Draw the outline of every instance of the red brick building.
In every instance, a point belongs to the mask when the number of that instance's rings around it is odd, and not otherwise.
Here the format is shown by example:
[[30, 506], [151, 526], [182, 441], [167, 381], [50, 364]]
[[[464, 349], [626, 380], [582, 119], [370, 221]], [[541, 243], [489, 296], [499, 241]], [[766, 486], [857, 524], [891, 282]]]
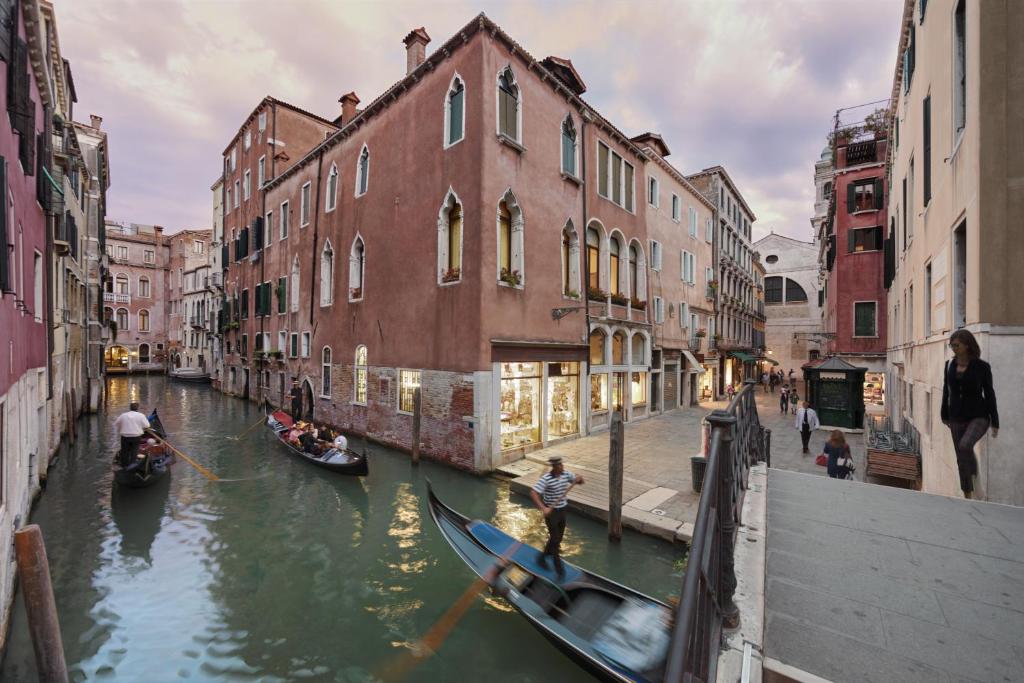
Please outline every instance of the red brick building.
[[884, 237], [887, 218], [887, 188], [885, 167], [887, 140], [884, 132], [861, 131], [853, 137], [841, 129], [835, 135], [833, 188], [828, 215], [821, 225], [823, 269], [826, 274], [824, 288], [824, 331], [832, 336], [827, 340], [826, 354], [840, 356], [850, 364], [869, 368], [868, 383], [881, 382], [884, 371], [886, 346], [886, 291], [884, 285]]
[[[644, 193], [648, 153], [583, 101], [584, 82], [567, 59], [535, 59], [482, 14], [427, 57], [428, 33], [419, 28], [406, 35], [407, 75], [361, 110], [354, 92], [341, 97], [341, 116], [330, 122], [268, 98], [254, 112], [225, 152], [225, 312], [225, 390], [283, 405], [292, 376], [302, 383], [305, 414], [399, 448], [410, 448], [414, 389], [422, 389], [422, 443], [424, 454], [466, 469], [488, 470], [547, 443], [601, 428], [611, 406], [622, 408], [628, 420], [642, 418], [664, 403], [651, 400], [651, 372], [662, 369], [648, 293], [649, 240]], [[292, 127], [268, 137], [286, 141], [287, 158], [262, 167], [266, 183], [245, 189], [269, 143], [257, 118], [276, 102], [278, 121]], [[695, 237], [680, 229], [678, 242], [661, 245], [666, 253], [678, 254]], [[657, 391], [680, 391], [678, 381], [656, 381]], [[687, 262], [692, 281], [711, 264]], [[679, 263], [672, 263], [672, 277], [680, 278]], [[599, 357], [599, 374], [587, 362]], [[300, 155], [300, 135], [310, 143]]]

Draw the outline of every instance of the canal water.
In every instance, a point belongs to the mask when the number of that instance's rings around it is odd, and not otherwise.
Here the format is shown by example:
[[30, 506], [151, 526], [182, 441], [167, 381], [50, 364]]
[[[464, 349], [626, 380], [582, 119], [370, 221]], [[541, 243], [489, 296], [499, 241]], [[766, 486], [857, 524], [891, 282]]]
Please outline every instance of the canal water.
[[[197, 386], [171, 382], [162, 377], [121, 377], [109, 379], [107, 412], [81, 421], [76, 445], [62, 450], [31, 520], [43, 527], [66, 654], [73, 681], [371, 681], [424, 633], [467, 588], [474, 577], [443, 539], [427, 513], [425, 483], [428, 477], [443, 500], [467, 515], [489, 521], [534, 545], [542, 545], [546, 535], [541, 515], [500, 481], [463, 473], [428, 462], [412, 468], [408, 455], [370, 444], [370, 475], [364, 479], [335, 475], [289, 456], [263, 426], [236, 442], [224, 437], [242, 432], [261, 417], [256, 406]], [[436, 654], [406, 679], [416, 681], [580, 681], [591, 680], [498, 598], [479, 597]], [[628, 532], [620, 545], [608, 544], [604, 524], [571, 515], [563, 552], [570, 561], [665, 600], [679, 592], [684, 561], [681, 548]], [[211, 483], [180, 457], [166, 486], [127, 491], [113, 488], [109, 461], [117, 442], [110, 423], [131, 399], [159, 410], [171, 442], [222, 479]], [[17, 595], [0, 679], [4, 681], [35, 681], [36, 675], [21, 594]]]

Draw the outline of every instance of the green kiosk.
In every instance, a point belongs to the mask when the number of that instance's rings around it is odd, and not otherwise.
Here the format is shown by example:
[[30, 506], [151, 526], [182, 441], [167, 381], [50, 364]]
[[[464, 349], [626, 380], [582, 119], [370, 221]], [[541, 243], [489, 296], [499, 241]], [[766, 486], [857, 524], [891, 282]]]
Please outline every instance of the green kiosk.
[[865, 409], [863, 394], [866, 368], [854, 366], [839, 358], [832, 356], [816, 364], [803, 366], [805, 383], [807, 390], [807, 399], [816, 411], [822, 425], [827, 426], [857, 429], [862, 429]]

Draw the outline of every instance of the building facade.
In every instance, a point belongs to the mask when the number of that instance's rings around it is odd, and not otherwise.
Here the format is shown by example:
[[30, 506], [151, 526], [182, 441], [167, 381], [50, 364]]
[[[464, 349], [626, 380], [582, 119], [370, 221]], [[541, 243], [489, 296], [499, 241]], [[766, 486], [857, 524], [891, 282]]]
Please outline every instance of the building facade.
[[921, 434], [923, 490], [948, 495], [960, 495], [956, 460], [949, 431], [940, 420], [944, 364], [951, 356], [947, 344], [952, 330], [968, 329], [978, 338], [983, 357], [992, 364], [1001, 423], [998, 438], [987, 436], [978, 443], [980, 497], [1005, 504], [1024, 505], [1024, 465], [1017, 445], [1024, 436], [1018, 417], [1024, 410], [1024, 393], [1017, 369], [1024, 351], [1024, 299], [1012, 293], [1024, 256], [1018, 218], [1024, 210], [1024, 157], [1018, 114], [1024, 107], [1024, 94], [1013, 74], [1024, 61], [1024, 48], [1015, 29], [1024, 23], [1024, 7], [1017, 3], [979, 3], [962, 0], [933, 0], [926, 4], [906, 1], [892, 96], [891, 146], [888, 169], [892, 210], [888, 223], [887, 262], [888, 310], [892, 321], [888, 333], [889, 414], [897, 421], [907, 419]]
[[210, 317], [213, 323], [212, 328], [206, 333], [206, 356], [211, 360], [210, 373], [212, 385], [219, 390], [224, 371], [223, 352], [224, 314], [222, 307], [225, 301], [224, 290], [224, 273], [225, 267], [222, 261], [223, 248], [225, 244], [224, 236], [223, 177], [219, 177], [210, 188], [213, 200], [211, 245], [208, 254], [209, 272], [208, 301]]
[[168, 327], [169, 247], [161, 226], [114, 222], [108, 220], [105, 227], [107, 255], [110, 263], [110, 272], [105, 283], [103, 320], [108, 321], [109, 339], [103, 355], [107, 373], [164, 372], [167, 361]]
[[[273, 168], [264, 167], [258, 195], [246, 187], [246, 173], [258, 175], [260, 115], [269, 99], [256, 108], [224, 153], [225, 220], [224, 390], [282, 405], [293, 376], [301, 383], [305, 414], [398, 448], [411, 449], [413, 398], [418, 387], [422, 395], [422, 453], [458, 467], [487, 471], [546, 444], [605, 428], [615, 408], [634, 421], [686, 400], [683, 355], [691, 337], [679, 331], [678, 304], [712, 307], [701, 301], [710, 254], [703, 227], [712, 210], [662, 158], [667, 153], [650, 134], [632, 140], [580, 99], [586, 87], [570, 61], [555, 56], [536, 61], [483, 14], [428, 57], [428, 33], [419, 28], [406, 35], [407, 76], [362, 109], [354, 92], [341, 97], [341, 116], [329, 122], [278, 102], [278, 106], [318, 133], [308, 150]], [[648, 173], [655, 173], [661, 190], [653, 208], [666, 211], [664, 241], [652, 237]], [[679, 224], [672, 220], [670, 195], [679, 195]], [[652, 289], [654, 258], [661, 259], [660, 284]], [[691, 208], [698, 234], [690, 234]]]
[[755, 316], [754, 252], [751, 236], [756, 217], [740, 193], [736, 185], [723, 167], [715, 166], [689, 176], [689, 180], [709, 199], [716, 204], [714, 263], [707, 280], [716, 284], [716, 313], [714, 329], [709, 332], [712, 348], [711, 362], [717, 365], [716, 390], [720, 396], [729, 384], [741, 384], [745, 378], [757, 375], [757, 363], [761, 353], [753, 346], [753, 333]]
[[199, 369], [212, 374], [213, 368], [212, 358], [208, 352], [208, 340], [215, 332], [215, 317], [211, 319], [213, 288], [210, 278], [211, 266], [210, 262], [212, 230], [208, 229], [182, 230], [166, 238], [169, 252], [167, 302], [168, 364], [170, 369], [186, 368]]
[[787, 374], [791, 368], [801, 375], [801, 365], [821, 357], [825, 345], [822, 330], [823, 293], [819, 286], [819, 250], [816, 242], [804, 242], [772, 233], [754, 244], [764, 263], [763, 305], [766, 318], [765, 333], [766, 356], [776, 361]]

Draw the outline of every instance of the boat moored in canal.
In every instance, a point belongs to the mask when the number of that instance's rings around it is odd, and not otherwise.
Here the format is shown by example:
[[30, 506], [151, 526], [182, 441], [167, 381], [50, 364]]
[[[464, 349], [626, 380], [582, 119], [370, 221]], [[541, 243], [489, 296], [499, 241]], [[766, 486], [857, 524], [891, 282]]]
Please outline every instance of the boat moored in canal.
[[174, 368], [169, 371], [169, 375], [172, 379], [185, 382], [198, 383], [210, 383], [211, 379], [210, 374], [204, 370], [197, 368], [187, 368]]
[[316, 466], [342, 474], [356, 476], [366, 476], [368, 472], [368, 466], [365, 454], [360, 454], [348, 448], [337, 448], [327, 444], [322, 454], [318, 455], [308, 453], [292, 444], [288, 437], [289, 432], [295, 425], [292, 417], [283, 411], [276, 411], [267, 416], [267, 424], [281, 443], [293, 454]]
[[[169, 475], [171, 466], [175, 460], [173, 453], [163, 444], [144, 436], [143, 440], [139, 447], [139, 454], [144, 456], [126, 466], [121, 464], [119, 460], [120, 452], [115, 452], [113, 465], [114, 481], [120, 486], [132, 488], [143, 488], [151, 486]], [[166, 432], [155, 408], [148, 417], [151, 432], [162, 439], [166, 437]]]
[[506, 564], [492, 585], [492, 590], [506, 600], [556, 647], [601, 681], [632, 681], [655, 682], [664, 680], [665, 663], [671, 630], [671, 611], [668, 605], [632, 589], [568, 563], [562, 576], [540, 564], [541, 552], [514, 539], [489, 523], [469, 519], [446, 505], [436, 496], [428, 483], [429, 510], [440, 531], [456, 552], [478, 576], [486, 580], [495, 562]]

